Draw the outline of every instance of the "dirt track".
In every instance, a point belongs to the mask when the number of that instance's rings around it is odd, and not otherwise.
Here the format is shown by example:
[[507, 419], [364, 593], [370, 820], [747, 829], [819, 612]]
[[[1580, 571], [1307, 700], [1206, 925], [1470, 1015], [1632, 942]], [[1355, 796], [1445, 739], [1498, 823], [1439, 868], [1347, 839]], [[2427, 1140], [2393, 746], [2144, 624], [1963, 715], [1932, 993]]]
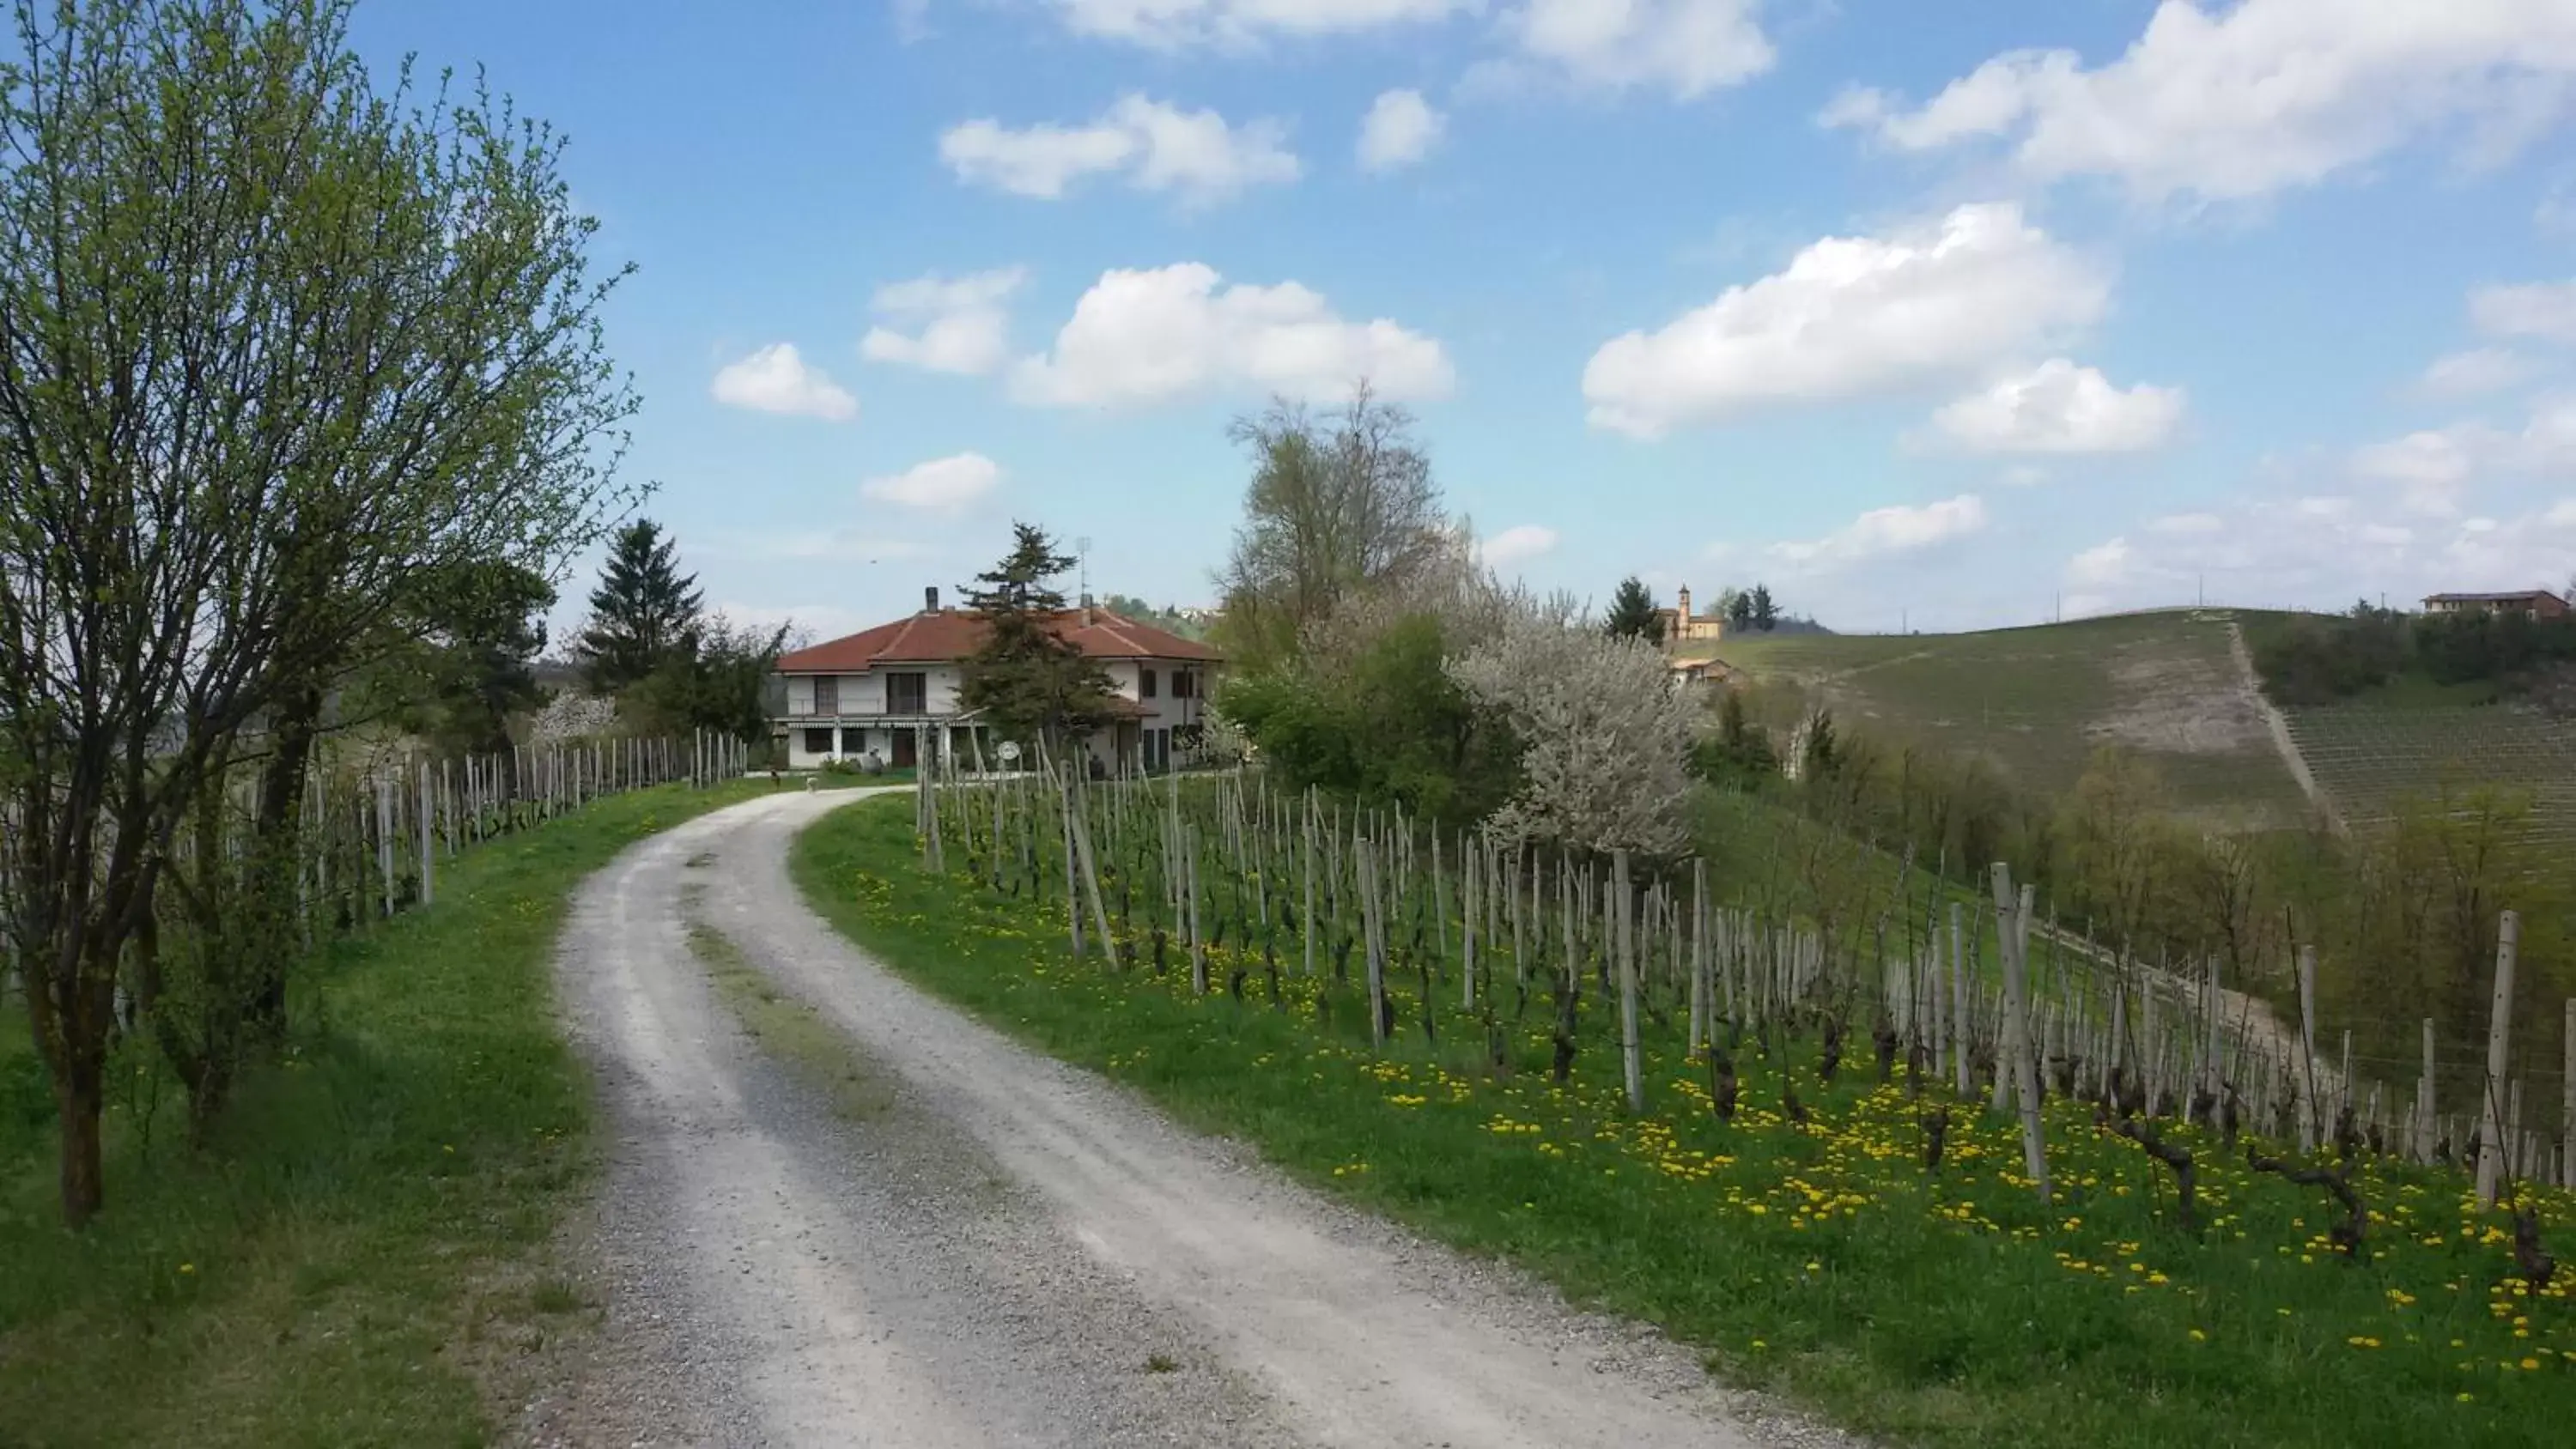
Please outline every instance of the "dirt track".
[[[1474, 1446], [1478, 1449], [1824, 1444], [1841, 1440], [1710, 1386], [1689, 1355], [1632, 1328], [1576, 1313], [1512, 1275], [1460, 1259], [1287, 1183], [1239, 1149], [1188, 1134], [1104, 1080], [1034, 1055], [902, 983], [837, 936], [804, 906], [786, 877], [785, 852], [796, 830], [848, 796], [776, 796], [705, 817], [637, 846], [584, 887], [559, 959], [567, 1015], [608, 1101], [614, 1152], [591, 1250], [607, 1279], [605, 1339], [579, 1380], [533, 1406], [522, 1436], [540, 1443], [858, 1445]], [[835, 1100], [782, 1069], [732, 1021], [687, 937], [692, 912], [783, 993], [812, 1005], [849, 1038], [849, 1078], [870, 1088]]]

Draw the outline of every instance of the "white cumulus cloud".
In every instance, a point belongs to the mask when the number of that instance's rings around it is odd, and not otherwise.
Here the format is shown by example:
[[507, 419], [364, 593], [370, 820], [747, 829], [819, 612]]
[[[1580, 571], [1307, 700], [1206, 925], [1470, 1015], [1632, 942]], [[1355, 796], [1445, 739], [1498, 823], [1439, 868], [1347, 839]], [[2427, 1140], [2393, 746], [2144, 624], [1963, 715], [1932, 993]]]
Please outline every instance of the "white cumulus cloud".
[[1190, 111], [1131, 92], [1120, 98], [1099, 119], [1074, 127], [1047, 122], [1016, 129], [991, 118], [976, 118], [953, 127], [940, 138], [940, 156], [961, 180], [1032, 198], [1059, 199], [1085, 178], [1115, 174], [1136, 190], [1172, 193], [1193, 206], [1228, 200], [1253, 187], [1294, 182], [1302, 172], [1298, 158], [1285, 148], [1285, 126], [1267, 118], [1235, 126], [1213, 109]]
[[1772, 68], [1777, 54], [1758, 23], [1759, 0], [1524, 0], [1508, 22], [1523, 54], [1556, 67], [1578, 82], [1614, 88], [1655, 88], [1685, 100], [1747, 80]]
[[951, 278], [933, 275], [881, 287], [872, 298], [872, 310], [883, 320], [865, 334], [860, 349], [868, 359], [963, 375], [985, 375], [997, 370], [1008, 360], [1008, 300], [1026, 280], [1025, 268], [1011, 267]]
[[2007, 362], [2058, 335], [2095, 321], [2107, 308], [2110, 286], [2103, 270], [2028, 223], [2015, 204], [1962, 205], [1941, 218], [1878, 237], [1829, 237], [1808, 245], [1780, 272], [1737, 287], [1653, 333], [1631, 332], [1600, 347], [1587, 366], [1583, 385], [1593, 424], [1650, 438], [1680, 424], [1718, 420], [1761, 405], [1832, 399], [1937, 380]]
[[936, 511], [958, 511], [991, 493], [1001, 482], [1002, 470], [994, 461], [978, 453], [968, 452], [924, 462], [897, 474], [868, 478], [860, 485], [862, 497], [907, 508]]
[[832, 421], [845, 421], [857, 415], [857, 400], [820, 370], [805, 363], [794, 344], [778, 343], [761, 348], [719, 370], [712, 383], [712, 395], [720, 404], [770, 413], [808, 415]]
[[2139, 384], [2125, 391], [2113, 385], [2098, 370], [2062, 358], [2046, 361], [2030, 372], [2008, 377], [1939, 409], [1933, 420], [1941, 432], [1959, 445], [1978, 453], [2101, 454], [2143, 451], [2163, 444], [2178, 427], [2186, 405], [2181, 389]]
[[2365, 479], [2395, 487], [2401, 504], [2413, 512], [2440, 519], [2460, 515], [2469, 486], [2487, 476], [2513, 474], [2553, 478], [2576, 476], [2576, 398], [2560, 398], [2537, 406], [2521, 431], [2508, 431], [2477, 420], [2416, 432], [2356, 449], [2350, 460], [2353, 472]]
[[1447, 119], [1427, 102], [1418, 90], [1400, 89], [1381, 93], [1364, 118], [1357, 148], [1358, 163], [1364, 171], [1383, 174], [1422, 162], [1442, 139]]
[[2536, 370], [2531, 359], [2505, 348], [2476, 348], [2448, 354], [2431, 363], [2417, 383], [2417, 390], [2434, 397], [2464, 397], [2507, 389], [2529, 379]]
[[1169, 49], [1198, 45], [1246, 45], [1268, 37], [1312, 37], [1435, 21], [1476, 6], [1477, 0], [1051, 0], [1068, 28], [1078, 33]]
[[2421, 138], [2455, 134], [2483, 159], [2508, 154], [2534, 138], [2564, 109], [2576, 76], [2576, 4], [2566, 0], [2246, 0], [2230, 6], [2163, 0], [2124, 55], [2092, 69], [2071, 49], [2024, 49], [1997, 55], [1917, 108], [1874, 89], [1849, 90], [1825, 109], [1824, 124], [1863, 128], [1891, 147], [1918, 152], [1983, 141], [2006, 143], [2020, 171], [2040, 180], [2087, 175], [2117, 178], [2142, 197], [2248, 198], [2319, 182]]
[[2127, 581], [2133, 562], [2133, 552], [2125, 537], [2115, 537], [2099, 545], [2079, 552], [2071, 558], [2064, 572], [2064, 582], [2071, 587], [2090, 590], [2107, 590]]
[[1013, 391], [1022, 401], [1063, 407], [1150, 404], [1218, 390], [1256, 389], [1301, 397], [1337, 397], [1364, 378], [1389, 401], [1445, 397], [1455, 382], [1452, 367], [1440, 342], [1383, 318], [1359, 323], [1341, 318], [1322, 295], [1293, 281], [1272, 285], [1226, 284], [1215, 270], [1197, 262], [1155, 269], [1109, 271], [1081, 298], [1048, 354], [1024, 359], [1013, 368]]
[[1539, 525], [1520, 525], [1512, 527], [1481, 541], [1476, 550], [1478, 560], [1489, 567], [1499, 569], [1525, 562], [1551, 552], [1559, 541], [1557, 530]]
[[1789, 564], [1820, 568], [1846, 565], [1894, 555], [1916, 552], [1982, 531], [1989, 520], [1986, 508], [1979, 495], [1967, 494], [1920, 506], [1896, 505], [1863, 512], [1848, 526], [1817, 540], [1771, 544], [1769, 553]]
[[2471, 318], [2480, 331], [2492, 336], [2534, 338], [2557, 342], [2576, 343], [2576, 279], [2564, 282], [2489, 286], [2475, 290], [2470, 297]]

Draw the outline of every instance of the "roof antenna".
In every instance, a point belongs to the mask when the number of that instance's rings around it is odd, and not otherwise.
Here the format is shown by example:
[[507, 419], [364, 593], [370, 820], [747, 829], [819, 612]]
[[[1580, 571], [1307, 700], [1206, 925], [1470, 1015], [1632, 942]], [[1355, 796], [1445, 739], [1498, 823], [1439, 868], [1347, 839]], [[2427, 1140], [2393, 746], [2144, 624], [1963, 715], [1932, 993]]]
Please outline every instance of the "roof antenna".
[[1088, 580], [1088, 554], [1092, 546], [1092, 539], [1086, 535], [1075, 539], [1078, 573], [1078, 591], [1080, 602], [1087, 609], [1092, 603]]

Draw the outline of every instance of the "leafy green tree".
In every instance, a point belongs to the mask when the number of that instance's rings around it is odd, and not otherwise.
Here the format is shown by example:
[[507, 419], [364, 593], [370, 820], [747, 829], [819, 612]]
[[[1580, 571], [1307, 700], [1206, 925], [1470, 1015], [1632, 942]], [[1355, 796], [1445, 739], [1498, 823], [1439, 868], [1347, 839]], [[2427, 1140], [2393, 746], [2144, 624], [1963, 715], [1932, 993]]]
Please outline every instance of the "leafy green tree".
[[1738, 788], [1751, 788], [1778, 774], [1779, 762], [1767, 729], [1749, 719], [1740, 688], [1722, 686], [1718, 731], [1695, 744], [1692, 757], [1693, 772], [1712, 783]]
[[1662, 644], [1664, 637], [1664, 617], [1650, 591], [1638, 577], [1631, 575], [1622, 581], [1615, 592], [1605, 620], [1604, 632], [1614, 638], [1637, 638], [1651, 644]]
[[1766, 584], [1756, 583], [1746, 600], [1747, 620], [1751, 627], [1762, 632], [1772, 632], [1780, 618], [1773, 598]]
[[1752, 626], [1753, 616], [1753, 600], [1751, 594], [1729, 588], [1724, 595], [1724, 612], [1728, 627], [1731, 631], [1740, 632]]
[[1060, 753], [1066, 743], [1116, 720], [1114, 687], [1105, 670], [1065, 636], [1061, 626], [1067, 599], [1052, 583], [1076, 562], [1035, 525], [1015, 523], [1013, 549], [991, 570], [977, 576], [979, 586], [960, 589], [970, 609], [980, 615], [986, 630], [980, 643], [964, 660], [959, 702], [964, 709], [978, 711], [1007, 738], [1041, 741]]
[[[186, 867], [227, 947], [203, 963], [203, 996], [228, 1013], [279, 977], [299, 872], [291, 845], [322, 700], [419, 604], [419, 583], [468, 560], [508, 560], [548, 576], [624, 505], [612, 475], [632, 394], [601, 353], [598, 310], [608, 286], [586, 276], [590, 223], [570, 210], [553, 135], [488, 99], [377, 88], [347, 42], [348, 0], [163, 0], [152, 4], [15, 0], [13, 42], [0, 70], [0, 415], [0, 760], [12, 827], [0, 910], [57, 1107], [62, 1212], [78, 1227], [104, 1203], [100, 1121], [122, 984], [148, 1017], [160, 1004], [144, 961], [166, 883]], [[263, 759], [258, 832], [248, 848], [176, 849], [178, 832], [232, 800], [231, 784]]]
[[655, 673], [672, 660], [690, 656], [704, 601], [693, 576], [679, 573], [675, 544], [653, 520], [639, 519], [616, 531], [600, 582], [590, 596], [590, 617], [574, 643], [574, 654], [583, 666], [586, 682], [599, 693], [615, 693]]
[[545, 614], [556, 601], [556, 590], [542, 575], [506, 561], [474, 561], [442, 572], [425, 594], [418, 616], [405, 623], [409, 647], [387, 657], [372, 670], [365, 691], [392, 699], [392, 719], [445, 754], [505, 753], [511, 746], [507, 723], [514, 715], [541, 707], [547, 697], [533, 670], [548, 641]]
[[679, 737], [703, 730], [741, 740], [756, 740], [767, 735], [769, 716], [763, 694], [793, 625], [784, 623], [770, 629], [735, 624], [720, 615], [697, 621], [680, 649], [666, 655], [659, 666], [629, 687], [620, 698], [620, 711], [633, 727], [646, 734]]
[[1401, 805], [1414, 815], [1453, 821], [1481, 819], [1509, 798], [1519, 783], [1519, 748], [1497, 713], [1481, 709], [1444, 667], [1445, 638], [1438, 618], [1419, 614], [1395, 621], [1369, 638], [1350, 661], [1327, 678], [1310, 671], [1279, 671], [1229, 682], [1222, 702], [1226, 716], [1260, 747], [1264, 760], [1296, 788], [1314, 786], [1348, 798]]
[[1378, 401], [1363, 385], [1349, 404], [1319, 418], [1301, 405], [1279, 402], [1257, 418], [1237, 419], [1230, 433], [1254, 455], [1255, 470], [1227, 565], [1218, 577], [1224, 598], [1219, 640], [1236, 670], [1252, 674], [1297, 658], [1302, 633], [1350, 595], [1375, 587], [1398, 585], [1441, 563], [1451, 544], [1451, 529], [1427, 456], [1412, 434], [1413, 419], [1405, 409]]

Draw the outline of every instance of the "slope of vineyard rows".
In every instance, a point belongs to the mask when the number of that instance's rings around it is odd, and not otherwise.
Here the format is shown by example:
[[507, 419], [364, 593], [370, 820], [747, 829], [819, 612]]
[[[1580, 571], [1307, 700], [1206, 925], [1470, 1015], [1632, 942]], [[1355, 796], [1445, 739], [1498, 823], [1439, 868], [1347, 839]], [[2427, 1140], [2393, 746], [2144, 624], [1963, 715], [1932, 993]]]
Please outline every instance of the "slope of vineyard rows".
[[1819, 704], [1885, 742], [1976, 755], [2028, 789], [2057, 794], [2073, 786], [2098, 746], [2118, 745], [2152, 761], [2171, 788], [2177, 808], [2225, 825], [2295, 824], [2307, 811], [2302, 791], [2272, 741], [2260, 702], [2230, 650], [2230, 612], [2190, 609], [1967, 634], [1882, 636], [1737, 636], [1700, 649], [1764, 686], [1764, 714], [1777, 728]]
[[2535, 709], [2506, 703], [2472, 708], [2402, 708], [2363, 703], [2288, 710], [2292, 735], [2318, 783], [2347, 823], [2361, 825], [2387, 820], [2404, 796], [2495, 785], [2531, 793], [2531, 831], [2556, 842], [2576, 843], [2576, 721], [2553, 719]]

